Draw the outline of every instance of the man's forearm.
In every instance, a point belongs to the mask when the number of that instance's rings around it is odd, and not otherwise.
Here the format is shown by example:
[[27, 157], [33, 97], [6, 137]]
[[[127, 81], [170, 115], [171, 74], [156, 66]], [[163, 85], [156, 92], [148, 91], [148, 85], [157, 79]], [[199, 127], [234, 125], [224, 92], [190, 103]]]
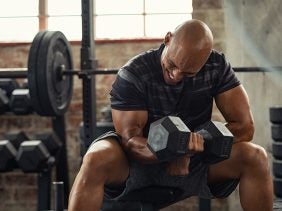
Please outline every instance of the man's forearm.
[[129, 157], [141, 163], [146, 164], [158, 163], [159, 162], [157, 158], [149, 148], [148, 149], [147, 143], [147, 139], [143, 137], [139, 136], [135, 136], [125, 141], [123, 139], [122, 144], [122, 145]]

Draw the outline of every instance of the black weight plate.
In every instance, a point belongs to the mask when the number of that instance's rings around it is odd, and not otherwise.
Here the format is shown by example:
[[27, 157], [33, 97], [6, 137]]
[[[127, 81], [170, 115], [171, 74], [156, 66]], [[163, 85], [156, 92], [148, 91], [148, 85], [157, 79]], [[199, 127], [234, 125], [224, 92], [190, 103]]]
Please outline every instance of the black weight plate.
[[282, 160], [282, 142], [272, 142], [272, 151], [273, 157], [277, 159]]
[[273, 159], [273, 163], [272, 161], [273, 167], [272, 165], [273, 169], [272, 167], [273, 171], [273, 175], [279, 178], [282, 178], [282, 162], [281, 160]]
[[36, 73], [37, 75], [38, 57], [38, 53], [39, 47], [41, 43], [43, 36], [45, 35], [46, 31], [41, 31], [43, 32], [38, 32], [34, 39], [33, 40], [31, 47], [29, 51], [28, 64], [28, 76], [27, 74], [28, 80], [28, 85], [30, 93], [31, 100], [33, 108], [36, 112], [36, 113], [40, 114], [42, 113], [41, 106], [38, 95], [38, 91], [37, 80]]
[[274, 193], [276, 197], [282, 197], [282, 179], [280, 178], [278, 178], [274, 177], [273, 179], [274, 189]]
[[269, 109], [270, 121], [273, 123], [278, 123], [278, 124], [282, 123], [282, 107], [278, 106], [273, 106], [275, 107], [270, 107]]
[[271, 136], [273, 140], [278, 142], [282, 142], [282, 124], [272, 124], [271, 127]]
[[73, 81], [72, 76], [64, 76], [60, 73], [60, 69], [59, 67], [63, 65], [67, 70], [73, 70], [72, 60], [72, 56], [70, 46], [65, 36], [61, 32], [57, 31], [48, 31], [44, 36], [41, 44], [39, 49], [38, 66], [37, 65], [38, 70], [36, 78], [39, 89], [38, 90], [39, 97], [42, 107], [42, 116], [58, 116], [63, 115], [66, 111], [70, 103], [72, 95]]

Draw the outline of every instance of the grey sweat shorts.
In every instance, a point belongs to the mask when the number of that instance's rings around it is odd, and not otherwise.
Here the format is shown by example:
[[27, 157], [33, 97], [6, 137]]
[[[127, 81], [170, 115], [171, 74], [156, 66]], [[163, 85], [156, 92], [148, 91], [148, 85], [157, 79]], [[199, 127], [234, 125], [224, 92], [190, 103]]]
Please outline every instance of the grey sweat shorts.
[[[133, 161], [129, 161], [130, 165], [130, 169], [129, 176], [124, 184], [115, 187], [111, 186], [105, 186], [104, 197], [106, 199], [112, 199], [117, 200], [130, 192], [134, 190], [143, 188], [151, 186], [158, 186], [171, 187], [176, 188], [182, 190], [182, 194], [180, 195], [179, 200], [187, 198], [191, 196], [198, 196], [202, 198], [224, 198], [230, 195], [235, 189], [239, 183], [239, 179], [229, 180], [211, 185], [207, 184], [207, 176], [209, 167], [210, 166], [202, 162], [201, 157], [196, 155], [191, 158], [189, 166], [189, 174], [186, 176], [172, 176], [166, 173], [164, 163], [160, 164], [141, 164]], [[109, 138], [113, 138], [120, 142], [120, 137], [114, 132], [110, 131], [102, 135], [93, 141], [89, 148], [91, 148], [95, 142]]]

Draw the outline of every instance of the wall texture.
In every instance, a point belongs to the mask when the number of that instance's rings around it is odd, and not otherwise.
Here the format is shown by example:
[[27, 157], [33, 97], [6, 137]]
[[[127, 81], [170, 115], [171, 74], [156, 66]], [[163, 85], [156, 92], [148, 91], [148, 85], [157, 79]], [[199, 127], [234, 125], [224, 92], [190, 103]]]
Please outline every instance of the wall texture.
[[[240, 0], [236, 1], [226, 0], [193, 0], [193, 17], [205, 21], [211, 28], [215, 36], [214, 48], [225, 53], [233, 66], [281, 65], [280, 57], [281, 53], [281, 35], [281, 16], [279, 12], [281, 8], [280, 0], [264, 0], [260, 1], [250, 0]], [[256, 124], [255, 142], [270, 150], [270, 136], [268, 116], [268, 107], [275, 104], [282, 104], [280, 88], [280, 73], [239, 73], [238, 76], [248, 92]], [[36, 210], [36, 197], [37, 191], [35, 174], [24, 174], [19, 170], [10, 173], [0, 174], [0, 211]], [[98, 60], [99, 68], [117, 68], [124, 64], [131, 57], [147, 49], [158, 47], [162, 40], [153, 41], [123, 42], [97, 42], [95, 51]], [[81, 81], [76, 78], [72, 103], [66, 115], [67, 137], [67, 149], [69, 165], [70, 183], [71, 185], [80, 165], [80, 143], [78, 131], [79, 124], [82, 120], [82, 89]], [[34, 115], [20, 117], [4, 115], [0, 117], [0, 137], [8, 131], [25, 130], [30, 136], [37, 131], [51, 129], [51, 119]], [[30, 44], [20, 44], [18, 45], [0, 45], [0, 67], [27, 67], [27, 58]], [[109, 92], [115, 75], [96, 76], [97, 110], [98, 121], [101, 117], [100, 108], [109, 104]], [[212, 200], [212, 210], [221, 211], [236, 211], [241, 210], [239, 202], [238, 189], [227, 199], [220, 200], [216, 199]], [[165, 211], [197, 210], [197, 197], [192, 197], [169, 207]], [[72, 43], [72, 49], [74, 58], [75, 68], [80, 68], [80, 43]], [[221, 119], [215, 107], [214, 112], [214, 118]]]
[[[233, 66], [257, 66], [268, 67], [269, 72], [265, 73], [240, 73], [238, 76], [249, 95], [249, 98], [255, 121], [255, 131], [254, 142], [264, 147], [269, 153], [270, 167], [272, 158], [271, 153], [271, 137], [269, 117], [269, 107], [277, 105], [281, 106], [282, 102], [281, 85], [282, 73], [276, 71], [270, 67], [282, 65], [281, 54], [282, 49], [281, 45], [282, 17], [280, 12], [282, 8], [282, 2], [278, 0], [240, 0], [236, 1], [228, 0], [223, 1], [226, 37], [226, 54]], [[229, 206], [234, 208], [234, 210], [240, 210], [239, 200], [232, 200], [232, 197], [229, 197]]]

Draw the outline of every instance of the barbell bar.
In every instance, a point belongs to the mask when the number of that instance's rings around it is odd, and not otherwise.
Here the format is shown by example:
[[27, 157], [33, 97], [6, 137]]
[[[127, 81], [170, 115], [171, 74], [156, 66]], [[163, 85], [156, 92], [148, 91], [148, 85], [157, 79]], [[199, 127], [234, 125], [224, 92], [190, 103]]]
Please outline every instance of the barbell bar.
[[[97, 70], [90, 69], [88, 70], [84, 69], [82, 70], [76, 69], [72, 70], [62, 70], [62, 75], [76, 75], [80, 77], [86, 75], [84, 76], [91, 75], [100, 75], [117, 74], [118, 70], [119, 69], [95, 69]], [[28, 69], [26, 68], [0, 68], [0, 78], [27, 78], [28, 73]], [[62, 67], [61, 67], [62, 69], [64, 68]]]
[[[66, 112], [71, 100], [73, 88], [73, 75], [77, 75], [80, 77], [103, 74], [115, 74], [119, 71], [115, 69], [95, 70], [91, 69], [87, 70], [84, 69], [78, 70], [73, 69], [73, 65], [72, 54], [69, 42], [61, 31], [42, 31], [37, 33], [37, 34], [33, 40], [29, 51], [28, 62], [28, 68], [20, 68], [8, 69], [6, 68], [0, 69], [0, 78], [28, 78], [28, 86], [33, 108], [38, 115], [47, 116], [61, 116]], [[261, 67], [252, 67], [248, 68], [234, 68], [235, 71], [242, 72], [266, 72], [270, 70], [269, 68]], [[274, 67], [275, 69], [281, 71], [281, 67]]]
[[[78, 69], [68, 70], [64, 70], [64, 67], [61, 67], [62, 73], [62, 75], [76, 75], [80, 77], [80, 76], [95, 75], [101, 75], [116, 74], [118, 73], [118, 69], [95, 69], [97, 70], [89, 69], [84, 69], [82, 70]], [[0, 78], [27, 78], [28, 70], [27, 68], [0, 68]], [[282, 71], [282, 67], [280, 66], [275, 66], [273, 67], [233, 67], [234, 71], [237, 72], [250, 72], [248, 73], [255, 72], [271, 72], [271, 70], [278, 71]]]

